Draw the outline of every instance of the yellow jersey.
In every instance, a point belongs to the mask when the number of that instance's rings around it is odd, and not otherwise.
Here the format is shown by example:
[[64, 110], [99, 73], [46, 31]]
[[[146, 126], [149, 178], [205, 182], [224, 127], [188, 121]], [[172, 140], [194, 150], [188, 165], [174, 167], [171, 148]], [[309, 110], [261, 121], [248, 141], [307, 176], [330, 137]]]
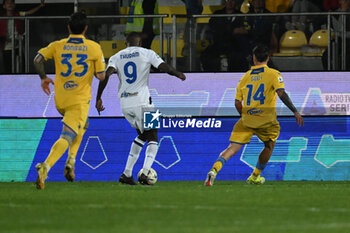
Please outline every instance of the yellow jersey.
[[54, 59], [55, 65], [55, 101], [57, 109], [62, 109], [77, 104], [89, 103], [91, 96], [91, 85], [94, 74], [97, 73], [104, 72], [105, 68], [105, 63], [102, 51], [100, 45], [93, 41], [87, 39], [82, 35], [71, 34], [68, 38], [53, 42], [46, 47], [39, 50], [38, 53], [43, 56], [45, 60]]
[[284, 89], [284, 83], [280, 72], [265, 65], [261, 65], [259, 66], [253, 66], [242, 78], [238, 84], [235, 99], [239, 101], [243, 101], [242, 118], [242, 122], [246, 127], [255, 128], [265, 128], [278, 123], [276, 113], [277, 90]]

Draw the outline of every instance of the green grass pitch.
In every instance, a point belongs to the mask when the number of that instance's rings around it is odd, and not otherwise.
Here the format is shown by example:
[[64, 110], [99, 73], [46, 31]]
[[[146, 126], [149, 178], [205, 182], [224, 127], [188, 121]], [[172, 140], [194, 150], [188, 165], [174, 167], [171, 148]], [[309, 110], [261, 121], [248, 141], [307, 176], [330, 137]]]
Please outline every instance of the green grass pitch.
[[213, 187], [204, 187], [202, 182], [158, 182], [154, 187], [121, 185], [116, 182], [46, 182], [46, 190], [36, 190], [33, 183], [0, 183], [0, 233], [78, 233], [107, 232], [129, 233], [133, 232], [148, 233], [186, 232], [191, 233], [251, 232], [262, 233], [280, 232], [287, 233], [323, 233], [350, 232], [350, 182], [268, 182], [261, 186], [252, 186], [239, 181], [232, 182], [226, 181], [217, 181]]

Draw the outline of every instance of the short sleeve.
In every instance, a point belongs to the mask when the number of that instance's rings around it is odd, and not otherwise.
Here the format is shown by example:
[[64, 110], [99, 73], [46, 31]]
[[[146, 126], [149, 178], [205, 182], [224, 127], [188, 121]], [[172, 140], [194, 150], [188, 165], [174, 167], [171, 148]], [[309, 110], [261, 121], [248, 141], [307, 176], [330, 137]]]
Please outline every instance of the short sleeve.
[[97, 60], [95, 62], [95, 71], [96, 73], [100, 73], [105, 71], [105, 60], [103, 54], [103, 53], [100, 46], [98, 46], [97, 53]]
[[156, 68], [158, 68], [161, 63], [164, 63], [164, 60], [156, 53], [152, 50], [149, 50], [150, 55], [149, 53], [150, 63]]
[[49, 59], [52, 59], [54, 55], [55, 49], [56, 45], [55, 47], [56, 42], [53, 42], [48, 45], [48, 46], [43, 48], [38, 51], [38, 55], [39, 54], [44, 57], [45, 61]]
[[26, 16], [26, 12], [24, 11], [19, 11], [19, 16]]
[[272, 85], [275, 91], [277, 91], [285, 88], [284, 83], [284, 81], [282, 76], [278, 71], [274, 77], [272, 83]]
[[117, 70], [117, 60], [116, 62], [117, 58], [116, 60], [117, 56], [115, 55], [111, 57], [110, 57], [108, 62], [107, 69], [110, 67], [115, 68], [113, 69]]
[[243, 99], [243, 95], [241, 85], [241, 81], [240, 81], [237, 86], [236, 91], [235, 100], [242, 101]]

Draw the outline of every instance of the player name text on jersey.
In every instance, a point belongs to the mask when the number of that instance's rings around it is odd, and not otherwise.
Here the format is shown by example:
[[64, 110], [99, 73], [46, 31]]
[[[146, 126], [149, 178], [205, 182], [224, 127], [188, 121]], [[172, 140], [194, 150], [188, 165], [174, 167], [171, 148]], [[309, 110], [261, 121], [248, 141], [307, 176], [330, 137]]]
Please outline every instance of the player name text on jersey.
[[122, 54], [120, 55], [120, 59], [128, 59], [132, 58], [137, 57], [139, 56], [139, 52], [135, 52], [127, 54]]
[[88, 51], [88, 47], [84, 45], [64, 45], [64, 46], [63, 50], [68, 51]]

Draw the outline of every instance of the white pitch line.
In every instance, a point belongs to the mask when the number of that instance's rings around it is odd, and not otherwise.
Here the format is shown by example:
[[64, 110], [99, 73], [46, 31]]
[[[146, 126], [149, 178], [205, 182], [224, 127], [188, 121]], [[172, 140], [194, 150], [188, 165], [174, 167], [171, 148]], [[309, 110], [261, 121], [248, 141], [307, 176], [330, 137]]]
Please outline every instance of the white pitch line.
[[43, 117], [46, 117], [46, 112], [47, 110], [52, 97], [54, 95], [54, 91], [52, 91], [47, 102], [43, 113]]

